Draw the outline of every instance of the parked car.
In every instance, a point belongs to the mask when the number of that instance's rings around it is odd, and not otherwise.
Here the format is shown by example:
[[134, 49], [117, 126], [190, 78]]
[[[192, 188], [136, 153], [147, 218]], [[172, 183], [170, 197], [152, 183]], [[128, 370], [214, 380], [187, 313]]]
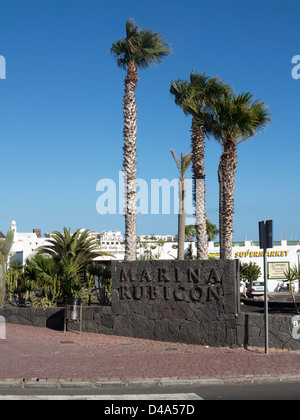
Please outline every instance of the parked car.
[[249, 297], [253, 296], [264, 295], [264, 282], [256, 281], [252, 281], [249, 286], [247, 290], [247, 294]]

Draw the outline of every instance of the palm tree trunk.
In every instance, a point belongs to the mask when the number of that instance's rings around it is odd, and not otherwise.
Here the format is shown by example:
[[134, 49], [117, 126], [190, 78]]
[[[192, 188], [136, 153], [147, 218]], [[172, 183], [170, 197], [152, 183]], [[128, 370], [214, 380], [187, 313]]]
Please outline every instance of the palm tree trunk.
[[221, 188], [220, 194], [221, 204], [220, 214], [221, 216], [221, 231], [220, 236], [221, 240], [220, 247], [220, 258], [223, 259], [228, 260], [232, 259], [233, 226], [234, 208], [235, 175], [237, 164], [237, 151], [235, 142], [230, 139], [226, 141], [226, 143], [221, 158], [220, 164]]
[[293, 286], [293, 284], [291, 281], [290, 283], [290, 289], [292, 298], [296, 313], [299, 314], [299, 310], [296, 302]]
[[125, 260], [129, 261], [136, 260], [136, 176], [137, 158], [136, 154], [137, 124], [137, 113], [135, 92], [138, 80], [138, 72], [136, 64], [134, 62], [130, 62], [127, 69], [127, 75], [125, 81], [125, 93], [123, 103], [124, 126], [123, 131], [124, 142], [123, 151], [123, 165], [125, 173], [125, 201], [126, 205], [125, 210]]
[[181, 177], [179, 181], [179, 204], [178, 225], [178, 260], [184, 260], [184, 255], [185, 235], [185, 209], [186, 187], [186, 181], [184, 177]]
[[197, 259], [208, 259], [207, 239], [206, 220], [206, 208], [205, 171], [204, 165], [205, 145], [205, 137], [203, 128], [196, 124], [195, 117], [193, 117], [192, 126], [192, 135], [191, 139], [192, 155], [193, 188], [194, 200], [195, 203], [196, 235]]
[[221, 157], [218, 170], [219, 193], [219, 234], [220, 254], [220, 259], [224, 259], [223, 256], [223, 233], [222, 224], [223, 204], [223, 173], [222, 168], [223, 162], [222, 155]]

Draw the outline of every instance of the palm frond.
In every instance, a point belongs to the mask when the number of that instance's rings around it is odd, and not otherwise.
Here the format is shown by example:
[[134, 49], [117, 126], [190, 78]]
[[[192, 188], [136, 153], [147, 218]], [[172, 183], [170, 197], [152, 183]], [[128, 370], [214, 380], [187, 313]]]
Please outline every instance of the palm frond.
[[115, 57], [119, 66], [126, 69], [130, 62], [134, 62], [139, 68], [148, 68], [151, 64], [155, 65], [160, 63], [163, 58], [171, 54], [172, 50], [169, 44], [156, 32], [151, 29], [142, 30], [136, 25], [132, 19], [129, 19], [126, 23], [126, 38], [120, 40], [112, 44], [111, 52]]
[[177, 167], [180, 174], [180, 177], [184, 177], [185, 174], [187, 170], [191, 163], [192, 154], [190, 153], [189, 153], [186, 155], [183, 154], [183, 152], [181, 152], [181, 158], [180, 162], [179, 160], [173, 149], [171, 149], [171, 153], [175, 161]]
[[[190, 80], [186, 81], [179, 79], [171, 82], [170, 92], [174, 97], [176, 104], [180, 106], [186, 115], [191, 115], [196, 119], [197, 123], [202, 126], [204, 130], [208, 135], [212, 132], [213, 108], [214, 103], [221, 98], [224, 98], [232, 93], [232, 88], [218, 77], [211, 78], [204, 73], [197, 73], [193, 70], [190, 74]], [[208, 123], [207, 127], [204, 126]]]
[[180, 164], [178, 158], [173, 150], [174, 149], [171, 149], [171, 153], [174, 159], [177, 166], [179, 173], [180, 171]]
[[216, 136], [223, 146], [227, 138], [231, 138], [237, 144], [258, 134], [263, 130], [264, 130], [271, 120], [271, 115], [265, 103], [260, 100], [254, 100], [252, 95], [249, 91], [248, 93], [234, 94], [227, 95], [215, 101], [212, 106], [216, 119]]
[[[175, 104], [182, 108], [183, 108], [183, 104], [191, 95], [191, 88], [190, 83], [181, 79], [179, 79], [171, 82], [171, 84], [169, 92], [174, 96]], [[185, 113], [188, 114], [188, 112]]]

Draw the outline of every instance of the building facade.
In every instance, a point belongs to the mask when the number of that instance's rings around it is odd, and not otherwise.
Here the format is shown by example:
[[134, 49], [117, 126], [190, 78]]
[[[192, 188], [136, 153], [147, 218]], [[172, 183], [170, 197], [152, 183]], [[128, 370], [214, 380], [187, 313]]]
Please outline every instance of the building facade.
[[8, 265], [11, 260], [18, 260], [23, 266], [28, 258], [36, 253], [38, 248], [46, 244], [48, 238], [42, 238], [41, 231], [40, 229], [33, 229], [33, 233], [22, 233], [18, 232], [16, 222], [12, 220], [10, 228], [14, 231], [14, 241], [10, 252], [8, 261]]
[[[286, 278], [284, 272], [289, 269], [299, 265], [300, 259], [300, 241], [290, 241], [282, 240], [274, 243], [273, 248], [267, 251], [267, 262], [268, 290], [271, 292], [278, 291], [283, 282]], [[165, 260], [177, 258], [177, 240], [170, 235], [166, 236], [157, 235], [139, 236], [138, 238], [137, 253], [138, 259], [144, 260], [149, 259], [158, 259]], [[233, 243], [232, 254], [232, 259], [239, 259], [241, 263], [247, 263], [254, 262], [260, 267], [261, 271], [260, 281], [264, 281], [264, 255], [259, 246], [259, 242], [249, 241]], [[125, 252], [124, 239], [120, 232], [106, 232], [101, 232], [100, 237], [105, 239], [100, 241], [102, 250], [113, 253], [117, 260], [123, 260]], [[219, 244], [214, 242], [208, 242], [208, 250], [209, 258], [219, 259], [220, 255], [220, 251]], [[196, 254], [196, 245], [194, 241], [187, 241], [185, 244], [185, 253], [187, 258], [193, 258]], [[102, 257], [98, 260], [110, 259], [114, 259], [111, 257]]]
[[[277, 291], [285, 278], [284, 272], [290, 267], [298, 266], [300, 261], [300, 241], [289, 241], [283, 240], [279, 242], [274, 242], [274, 247], [267, 251], [268, 288], [270, 292]], [[137, 258], [140, 260], [156, 259], [165, 260], [175, 260], [177, 257], [177, 239], [170, 235], [144, 235], [138, 236], [137, 249]], [[34, 255], [39, 247], [45, 245], [50, 237], [42, 238], [40, 229], [34, 229], [32, 233], [18, 233], [16, 222], [12, 220], [11, 227], [15, 233], [14, 242], [11, 249], [9, 261], [16, 259], [23, 265], [30, 256]], [[104, 231], [100, 233], [96, 232], [91, 232], [91, 236], [98, 238], [101, 250], [114, 255], [115, 257], [104, 256], [96, 258], [97, 261], [124, 260], [125, 250], [125, 241], [120, 231]], [[239, 259], [241, 263], [246, 263], [255, 262], [261, 269], [261, 275], [260, 280], [263, 281], [264, 265], [263, 251], [259, 247], [259, 242], [246, 241], [245, 242], [233, 243], [232, 254], [232, 259]], [[219, 258], [220, 254], [219, 243], [208, 242], [208, 250], [209, 258]], [[193, 240], [185, 242], [185, 250], [186, 258], [193, 258], [196, 254], [196, 246]]]

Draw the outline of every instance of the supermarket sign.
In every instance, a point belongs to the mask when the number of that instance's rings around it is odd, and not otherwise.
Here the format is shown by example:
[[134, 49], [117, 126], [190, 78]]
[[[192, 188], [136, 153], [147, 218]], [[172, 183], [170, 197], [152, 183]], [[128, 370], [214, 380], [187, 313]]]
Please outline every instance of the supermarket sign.
[[[233, 257], [237, 259], [246, 258], [254, 258], [263, 257], [264, 255], [264, 251], [251, 251], [247, 250], [249, 251], [237, 252], [235, 253], [235, 257]], [[267, 251], [267, 257], [287, 257], [289, 253], [289, 251]]]

